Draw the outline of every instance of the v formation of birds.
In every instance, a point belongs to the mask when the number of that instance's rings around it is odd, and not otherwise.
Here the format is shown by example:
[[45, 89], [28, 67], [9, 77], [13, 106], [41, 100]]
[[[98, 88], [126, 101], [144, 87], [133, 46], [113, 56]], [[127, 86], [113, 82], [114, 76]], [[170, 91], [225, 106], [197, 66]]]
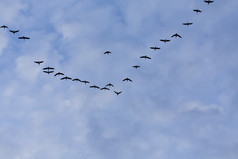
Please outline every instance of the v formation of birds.
[[[76, 82], [80, 82], [85, 84], [89, 84], [90, 82], [86, 80], [82, 80], [77, 78], [73, 78], [66, 76], [65, 75], [65, 74], [61, 72], [58, 72], [54, 74], [55, 78], [57, 76], [61, 76], [60, 80], [70, 80]], [[110, 90], [111, 88], [115, 88], [113, 84], [111, 83], [109, 83], [103, 87], [100, 87], [96, 85], [90, 85], [89, 88], [92, 88], [102, 90]], [[49, 74], [53, 74], [55, 69], [56, 68], [50, 67], [44, 67], [43, 70], [44, 73]], [[133, 82], [133, 80], [128, 77], [122, 79], [122, 82]], [[172, 35], [171, 38], [182, 38], [182, 36], [177, 33], [176, 33]], [[24, 36], [19, 36], [18, 39], [26, 40], [30, 39], [30, 37]], [[149, 48], [156, 51], [161, 49], [161, 48], [156, 46], [152, 46]], [[39, 65], [40, 65], [45, 62], [41, 60], [37, 60], [33, 62]], [[160, 41], [166, 43], [172, 41], [169, 39], [160, 39]], [[189, 26], [193, 24], [192, 22], [184, 22], [186, 23], [182, 23], [182, 25]], [[122, 93], [121, 89], [120, 91], [114, 89], [114, 93], [117, 95], [121, 94]], [[149, 60], [152, 58], [146, 55], [142, 55], [144, 56], [140, 56], [140, 58], [149, 59]], [[209, 4], [214, 2], [215, 1], [209, 0], [205, 0], [203, 1], [209, 5]], [[13, 34], [15, 34], [19, 32], [19, 30], [8, 30]], [[105, 50], [104, 55], [109, 55], [113, 53], [110, 51], [106, 51]], [[193, 11], [197, 13], [201, 13], [202, 11], [198, 9], [194, 9]], [[136, 69], [140, 68], [142, 66], [136, 65], [131, 66]], [[8, 29], [8, 26], [4, 25], [3, 24], [0, 28], [7, 29]]]

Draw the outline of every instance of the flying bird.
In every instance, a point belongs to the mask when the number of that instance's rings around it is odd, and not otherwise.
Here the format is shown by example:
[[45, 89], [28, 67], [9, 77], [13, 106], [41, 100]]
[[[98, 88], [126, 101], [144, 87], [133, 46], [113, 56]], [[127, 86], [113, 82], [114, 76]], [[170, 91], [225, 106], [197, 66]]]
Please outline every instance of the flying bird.
[[209, 4], [214, 2], [215, 1], [208, 0], [204, 0], [204, 2], [208, 4], [209, 6]]
[[5, 28], [3, 29], [9, 28], [5, 25], [1, 26], [0, 28]]
[[105, 54], [109, 54], [107, 55], [111, 54], [111, 51], [107, 51], [105, 52], [103, 53]]
[[35, 61], [33, 62], [39, 65], [45, 61]]
[[81, 81], [79, 81], [86, 84], [91, 82], [88, 81]]
[[14, 34], [20, 31], [18, 30], [9, 30], [10, 32]]
[[105, 86], [108, 87], [114, 87], [114, 85], [110, 83], [109, 83]]
[[202, 11], [198, 9], [194, 9], [193, 11], [197, 13], [201, 13]]
[[99, 89], [101, 88], [95, 85], [89, 87], [91, 88], [95, 88]]
[[54, 75], [54, 76], [65, 75], [63, 73], [59, 72]]
[[165, 42], [163, 43], [170, 42], [170, 40], [166, 39], [160, 39], [160, 41]]
[[43, 68], [43, 70], [53, 70], [55, 68], [50, 67], [47, 67]]
[[129, 78], [126, 78], [121, 81], [128, 81], [132, 82], [133, 81]]
[[81, 80], [77, 78], [76, 78], [71, 81], [79, 81], [80, 83]]
[[67, 76], [64, 77], [60, 79], [63, 80], [70, 80], [73, 79]]
[[121, 92], [122, 94], [122, 91], [119, 92], [115, 91], [114, 91], [118, 96]]
[[194, 24], [192, 23], [186, 22], [188, 23], [183, 23], [183, 25], [187, 25], [188, 26]]
[[29, 37], [21, 36], [23, 37], [18, 37], [18, 39], [24, 39], [22, 40], [31, 39]]
[[150, 47], [150, 49], [157, 50], [161, 48], [158, 47]]
[[105, 87], [104, 87], [99, 90], [111, 90], [109, 88]]
[[140, 56], [140, 58], [148, 59], [152, 59], [151, 58], [145, 55], [144, 56]]
[[179, 34], [176, 33], [170, 37], [174, 38], [172, 37], [177, 37], [182, 38]]
[[135, 66], [131, 66], [136, 69], [140, 67], [139, 65], [133, 65]]
[[42, 71], [45, 73], [49, 74], [55, 72], [53, 71]]

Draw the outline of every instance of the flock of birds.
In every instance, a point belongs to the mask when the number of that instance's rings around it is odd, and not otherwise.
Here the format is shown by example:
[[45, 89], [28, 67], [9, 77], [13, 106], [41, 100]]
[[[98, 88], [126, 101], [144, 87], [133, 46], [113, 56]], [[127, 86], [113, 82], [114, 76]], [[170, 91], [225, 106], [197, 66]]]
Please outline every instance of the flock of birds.
[[[60, 80], [71, 80], [76, 82], [80, 82], [85, 84], [89, 84], [90, 82], [86, 80], [81, 80], [77, 78], [73, 78], [66, 76], [65, 75], [65, 74], [61, 72], [58, 72], [54, 74], [55, 78], [57, 76], [61, 76]], [[114, 85], [110, 83], [109, 83], [103, 87], [100, 87], [96, 85], [90, 85], [89, 88], [93, 88], [103, 90], [110, 90]], [[50, 67], [44, 67], [43, 70], [44, 73], [49, 74], [53, 74], [55, 69], [56, 68]], [[171, 38], [182, 38], [182, 36], [177, 33], [176, 33], [172, 35]], [[121, 81], [126, 82], [133, 82], [132, 79], [131, 79], [127, 77]], [[25, 36], [21, 36], [17, 39], [27, 40], [31, 38]], [[190, 22], [185, 22], [187, 23], [182, 23], [183, 25], [188, 26], [192, 25], [194, 23]], [[203, 1], [209, 5], [209, 4], [214, 2], [215, 1], [209, 0], [205, 0]], [[19, 30], [10, 30], [8, 31], [14, 34], [15, 34], [19, 32]], [[168, 39], [160, 39], [160, 41], [166, 43], [171, 41]], [[157, 50], [162, 49], [156, 46], [155, 46], [154, 47], [150, 47], [150, 49], [155, 50]], [[144, 55], [145, 56], [140, 56], [140, 58], [147, 59], [151, 59], [151, 57]], [[34, 61], [36, 64], [40, 65], [45, 62], [43, 61]], [[117, 96], [118, 95], [122, 93], [122, 91], [118, 91], [114, 90], [114, 92]], [[194, 9], [193, 11], [197, 13], [201, 13], [202, 11], [198, 9]], [[109, 55], [113, 52], [109, 51], [106, 51], [103, 53]], [[2, 26], [0, 26], [0, 28], [7, 29], [9, 28], [5, 25]], [[136, 69], [140, 68], [140, 66], [138, 65], [131, 66]]]

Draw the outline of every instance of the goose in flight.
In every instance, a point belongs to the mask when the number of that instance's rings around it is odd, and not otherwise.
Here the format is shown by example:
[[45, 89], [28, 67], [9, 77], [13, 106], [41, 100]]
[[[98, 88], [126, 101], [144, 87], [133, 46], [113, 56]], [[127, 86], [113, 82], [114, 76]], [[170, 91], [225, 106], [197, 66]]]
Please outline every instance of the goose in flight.
[[95, 88], [100, 89], [100, 87], [95, 85], [91, 85], [93, 86], [90, 86], [90, 88]]
[[177, 37], [182, 38], [179, 34], [176, 33], [171, 36], [173, 39], [173, 37]]
[[121, 81], [128, 81], [132, 82], [133, 81], [129, 78], [126, 78]]
[[62, 76], [61, 80], [70, 80], [73, 79], [67, 76], [63, 77]]
[[86, 84], [91, 82], [88, 81], [81, 81], [79, 81]]
[[45, 73], [49, 74], [55, 72], [53, 71], [42, 71]]
[[18, 39], [24, 39], [22, 40], [31, 39], [29, 37], [21, 36], [23, 37], [18, 37]]
[[184, 23], [182, 24], [188, 26], [194, 24], [192, 23], [186, 22], [188, 23]]
[[111, 90], [109, 88], [105, 87], [104, 87], [99, 90]]
[[107, 87], [114, 87], [114, 85], [110, 83], [105, 86]]
[[45, 61], [35, 61], [33, 62], [39, 65]]
[[55, 68], [51, 67], [47, 67], [43, 68], [43, 70], [53, 70]]
[[204, 0], [204, 2], [208, 4], [209, 6], [209, 4], [214, 2], [215, 1], [208, 0]]
[[53, 76], [65, 75], [63, 73], [59, 72], [58, 72]]
[[115, 94], [119, 95], [119, 94], [123, 92], [121, 91], [119, 92], [115, 91], [114, 90]]
[[3, 29], [9, 28], [5, 25], [2, 25], [0, 28], [5, 28]]
[[14, 34], [20, 31], [18, 30], [9, 30], [10, 32]]
[[139, 65], [133, 65], [135, 66], [131, 66], [136, 69], [140, 67]]
[[150, 47], [150, 49], [157, 50], [161, 48], [158, 47]]
[[140, 56], [140, 58], [148, 59], [152, 59], [151, 58], [145, 55], [144, 56]]
[[163, 43], [170, 42], [170, 40], [166, 39], [160, 39], [160, 41], [165, 42]]
[[202, 11], [198, 9], [194, 9], [193, 11], [197, 13], [201, 13]]
[[81, 80], [77, 78], [76, 78], [71, 81], [79, 81], [80, 83]]
[[107, 55], [111, 54], [111, 51], [107, 51], [105, 52], [103, 53], [105, 54], [109, 54]]

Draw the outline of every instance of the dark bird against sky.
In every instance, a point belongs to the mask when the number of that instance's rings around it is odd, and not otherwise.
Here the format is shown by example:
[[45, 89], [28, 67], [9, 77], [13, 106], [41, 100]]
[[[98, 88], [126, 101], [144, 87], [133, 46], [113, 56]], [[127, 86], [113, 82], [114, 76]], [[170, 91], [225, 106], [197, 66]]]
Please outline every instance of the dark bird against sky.
[[132, 82], [133, 81], [129, 78], [126, 78], [121, 81], [128, 81]]
[[139, 65], [133, 65], [135, 66], [131, 66], [136, 69], [140, 67]]
[[194, 9], [193, 11], [197, 13], [201, 13], [202, 11], [198, 9]]
[[59, 72], [58, 72], [53, 76], [65, 75], [63, 73]]
[[100, 89], [100, 87], [95, 85], [91, 85], [93, 86], [90, 86], [90, 88], [95, 88]]
[[35, 61], [33, 62], [39, 65], [45, 61]]
[[176, 37], [182, 38], [179, 34], [175, 33], [175, 34], [171, 36], [171, 38]]
[[18, 30], [9, 30], [10, 32], [14, 34], [20, 31]]
[[105, 54], [109, 54], [107, 55], [111, 54], [111, 51], [107, 51], [105, 52], [103, 53]]
[[45, 73], [49, 74], [55, 72], [53, 71], [42, 71]]
[[157, 50], [161, 48], [154, 46], [156, 47], [150, 47], [150, 49]]
[[209, 6], [209, 4], [214, 2], [215, 1], [208, 0], [204, 0], [204, 2], [208, 4]]
[[118, 95], [122, 93], [122, 91], [119, 92], [115, 91], [114, 90], [115, 94], [117, 94]]
[[108, 87], [114, 87], [114, 85], [110, 83], [109, 83], [105, 86]]
[[67, 76], [63, 77], [62, 76], [61, 80], [70, 80], [73, 79]]
[[42, 69], [45, 70], [52, 70], [56, 68], [51, 67], [46, 67]]
[[84, 81], [86, 80], [82, 81], [83, 80], [79, 81], [86, 84], [91, 82], [88, 81]]
[[81, 80], [77, 78], [76, 78], [71, 81], [76, 81], [80, 82]]
[[24, 39], [22, 40], [31, 39], [29, 37], [21, 36], [23, 37], [18, 37], [18, 39]]
[[9, 28], [5, 25], [2, 25], [0, 28], [5, 28], [3, 29]]
[[194, 23], [186, 22], [188, 23], [184, 23], [182, 24], [188, 26], [193, 24]]
[[140, 56], [140, 58], [149, 59], [150, 59], [152, 58], [145, 55], [144, 56]]
[[165, 42], [163, 43], [170, 42], [170, 40], [166, 39], [160, 39], [160, 41]]

